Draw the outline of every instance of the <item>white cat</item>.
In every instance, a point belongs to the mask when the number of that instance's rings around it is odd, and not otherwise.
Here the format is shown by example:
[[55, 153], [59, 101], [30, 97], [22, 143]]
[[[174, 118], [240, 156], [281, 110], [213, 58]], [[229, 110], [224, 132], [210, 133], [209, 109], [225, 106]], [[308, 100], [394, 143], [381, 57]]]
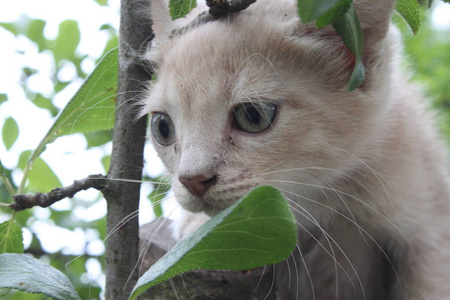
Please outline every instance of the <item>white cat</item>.
[[[425, 113], [420, 93], [399, 69], [399, 34], [390, 24], [395, 0], [357, 0], [354, 5], [364, 33], [364, 61], [366, 77], [362, 85], [351, 93], [346, 90], [355, 59], [331, 26], [321, 29], [301, 24], [294, 0], [259, 0], [242, 12], [190, 28], [181, 34], [172, 35], [174, 30], [193, 20], [171, 22], [165, 0], [152, 0], [155, 39], [147, 57], [158, 66], [157, 77], [144, 100], [143, 113], [150, 113], [153, 143], [170, 174], [176, 199], [188, 211], [213, 215], [228, 206], [256, 186], [270, 184], [280, 189], [290, 202], [299, 224], [299, 244], [288, 264], [282, 262], [276, 268], [279, 299], [341, 299], [437, 300], [450, 299], [450, 185], [445, 154], [429, 116]], [[182, 238], [205, 220], [204, 215], [186, 214], [186, 218], [179, 221], [178, 237]]]

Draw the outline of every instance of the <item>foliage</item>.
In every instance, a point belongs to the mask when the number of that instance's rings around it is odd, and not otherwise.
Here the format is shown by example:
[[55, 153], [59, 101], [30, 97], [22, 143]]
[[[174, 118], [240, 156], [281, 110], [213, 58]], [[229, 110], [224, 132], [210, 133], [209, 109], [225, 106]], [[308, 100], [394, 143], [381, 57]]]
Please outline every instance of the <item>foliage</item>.
[[27, 256], [13, 253], [0, 254], [0, 288], [6, 289], [9, 288], [21, 290], [30, 293], [42, 293], [54, 299], [67, 300], [81, 300], [69, 279], [62, 273], [56, 269], [41, 261]]
[[216, 270], [246, 270], [256, 268], [268, 264], [274, 264], [287, 259], [295, 247], [297, 240], [297, 228], [295, 219], [286, 200], [278, 190], [269, 186], [263, 186], [255, 189], [207, 222], [195, 232], [172, 248], [166, 255], [157, 262], [138, 280], [130, 299], [135, 299], [138, 295], [156, 284], [167, 280], [186, 271], [200, 268]]
[[[54, 100], [59, 93], [63, 93], [70, 84], [67, 80], [61, 79], [58, 75], [67, 64], [74, 67], [76, 75], [72, 80], [85, 79], [87, 75], [82, 66], [88, 60], [94, 60], [99, 63], [85, 83], [55, 120], [53, 126], [35, 150], [23, 150], [14, 167], [5, 167], [0, 163], [0, 204], [10, 202], [11, 197], [16, 191], [23, 192], [47, 191], [61, 185], [59, 178], [48, 164], [39, 155], [44, 151], [46, 146], [62, 135], [69, 135], [75, 132], [82, 132], [88, 147], [101, 147], [109, 142], [114, 110], [114, 99], [117, 76], [117, 52], [112, 52], [99, 62], [100, 57], [91, 57], [78, 51], [83, 35], [77, 20], [64, 20], [59, 24], [57, 37], [53, 39], [49, 38], [44, 34], [47, 24], [45, 20], [31, 18], [24, 16], [18, 23], [0, 23], [0, 27], [8, 31], [18, 39], [25, 39], [36, 46], [39, 53], [50, 53], [52, 58], [52, 73], [53, 92], [47, 95], [31, 90], [27, 86], [29, 80], [41, 71], [26, 64], [22, 70], [23, 81], [21, 87], [31, 103], [53, 116], [59, 112]], [[55, 253], [45, 252], [34, 225], [44, 220], [53, 222], [71, 231], [81, 230], [84, 234], [94, 231], [97, 237], [86, 241], [85, 249], [89, 248], [90, 242], [106, 237], [104, 217], [91, 222], [75, 217], [75, 210], [93, 206], [102, 199], [99, 197], [93, 202], [78, 199], [70, 203], [69, 208], [61, 210], [48, 209], [48, 216], [44, 218], [38, 215], [39, 210], [25, 211], [12, 216], [8, 210], [4, 210], [3, 218], [12, 219], [0, 224], [0, 253], [22, 253], [23, 249], [21, 225], [31, 234], [31, 242], [24, 251], [44, 260], [58, 269], [65, 269], [64, 273], [82, 299], [99, 298], [99, 282], [95, 279], [86, 279], [88, 260], [94, 260], [101, 264], [99, 260], [86, 250], [84, 256], [77, 257], [78, 253], [64, 253], [63, 249]], [[436, 97], [433, 105], [440, 113], [442, 129], [450, 139], [450, 88], [447, 81], [450, 64], [449, 48], [450, 41], [448, 32], [437, 32], [432, 30], [427, 22], [421, 25], [421, 12], [415, 0], [397, 0], [396, 10], [414, 33], [418, 33], [417, 37], [407, 37], [405, 41], [407, 50], [413, 61], [414, 80], [425, 83], [427, 93]], [[304, 22], [316, 22], [316, 26], [323, 27], [332, 24], [347, 46], [355, 55], [357, 63], [349, 85], [350, 90], [356, 88], [364, 78], [364, 67], [361, 62], [362, 38], [357, 19], [352, 10], [351, 0], [316, 1], [306, 0], [298, 0], [300, 16]], [[22, 133], [20, 123], [14, 117], [9, 117], [2, 121], [2, 142], [6, 151], [13, 150]], [[170, 6], [173, 18], [182, 17], [195, 6], [193, 0], [172, 0]], [[158, 202], [167, 191], [167, 186], [163, 184], [154, 187], [151, 197], [157, 207]], [[117, 37], [113, 32], [104, 46], [102, 57], [117, 46]], [[0, 106], [12, 101], [7, 94], [0, 94]], [[22, 182], [13, 181], [14, 173], [22, 169]], [[17, 255], [2, 255], [1, 258], [14, 263]], [[27, 299], [43, 299], [38, 295], [27, 295]], [[217, 225], [207, 229], [206, 234], [213, 233]], [[162, 214], [161, 208], [154, 208], [156, 216]], [[14, 293], [9, 293], [4, 299], [14, 299]], [[405, 33], [409, 30], [403, 23], [399, 23]], [[107, 5], [106, 0], [95, 0], [101, 5]], [[199, 244], [192, 244], [188, 250], [196, 249]], [[422, 0], [421, 4], [430, 5], [430, 0]], [[106, 153], [102, 159], [108, 161], [110, 154]], [[112, 27], [106, 23], [100, 30]], [[33, 260], [32, 264], [41, 267], [40, 263]], [[5, 291], [0, 289], [0, 296]], [[148, 279], [143, 285], [149, 284]]]
[[[274, 264], [287, 258], [294, 249], [297, 239], [297, 232], [295, 219], [287, 202], [278, 190], [272, 187], [266, 186], [257, 188], [231, 206], [212, 218], [197, 231], [177, 245], [147, 272], [143, 275], [137, 284], [132, 295], [133, 299], [148, 288], [159, 282], [164, 281], [176, 275], [196, 268], [244, 270], [259, 267], [266, 264]], [[3, 252], [0, 256], [0, 289], [16, 289], [30, 293], [41, 293], [58, 300], [75, 299], [81, 299], [67, 276], [42, 261], [23, 255]], [[4, 245], [3, 249], [9, 252], [21, 252], [23, 246], [20, 239], [21, 235], [20, 229], [11, 221], [0, 224], [0, 234]]]
[[0, 254], [5, 253], [19, 253], [17, 254], [23, 253], [23, 247], [22, 234], [21, 227], [14, 222], [14, 220], [9, 220], [11, 221], [6, 221], [0, 224]]

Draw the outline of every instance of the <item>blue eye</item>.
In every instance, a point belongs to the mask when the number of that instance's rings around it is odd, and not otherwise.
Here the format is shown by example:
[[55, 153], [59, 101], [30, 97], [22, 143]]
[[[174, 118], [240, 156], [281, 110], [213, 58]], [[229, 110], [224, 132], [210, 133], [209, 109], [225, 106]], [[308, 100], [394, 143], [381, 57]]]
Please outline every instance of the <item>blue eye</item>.
[[261, 132], [267, 129], [274, 121], [277, 109], [277, 105], [274, 103], [242, 103], [234, 109], [234, 122], [239, 130], [246, 132], [252, 133], [256, 133]]
[[151, 121], [151, 128], [152, 134], [157, 142], [163, 146], [167, 146], [175, 142], [175, 129], [172, 121], [169, 116], [161, 113], [153, 113]]

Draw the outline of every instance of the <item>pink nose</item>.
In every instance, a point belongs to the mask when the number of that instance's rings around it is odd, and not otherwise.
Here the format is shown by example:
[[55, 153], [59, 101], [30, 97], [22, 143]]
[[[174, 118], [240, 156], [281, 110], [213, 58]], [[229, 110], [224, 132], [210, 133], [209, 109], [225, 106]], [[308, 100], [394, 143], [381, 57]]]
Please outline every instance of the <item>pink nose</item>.
[[207, 177], [206, 177], [202, 175], [198, 175], [191, 177], [187, 177], [181, 176], [179, 177], [179, 181], [194, 195], [198, 197], [202, 197], [211, 186], [215, 184], [217, 180], [217, 176]]

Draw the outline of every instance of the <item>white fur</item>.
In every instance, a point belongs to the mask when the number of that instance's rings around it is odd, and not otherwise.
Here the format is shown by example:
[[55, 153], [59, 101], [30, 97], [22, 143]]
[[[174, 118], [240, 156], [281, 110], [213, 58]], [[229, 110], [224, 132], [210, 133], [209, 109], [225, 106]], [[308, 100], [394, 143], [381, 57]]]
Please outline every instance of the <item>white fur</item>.
[[[368, 73], [362, 87], [347, 93], [346, 88], [352, 68], [352, 56], [330, 26], [321, 30], [300, 23], [293, 0], [259, 0], [241, 13], [193, 28], [180, 36], [169, 37], [175, 27], [163, 9], [164, 0], [154, 0], [154, 28], [156, 36], [149, 57], [158, 67], [158, 76], [143, 104], [145, 113], [160, 112], [168, 114], [174, 122], [177, 142], [170, 146], [154, 145], [172, 177], [173, 190], [178, 202], [187, 210], [215, 214], [258, 185], [271, 184], [283, 191], [297, 215], [299, 226], [299, 252], [295, 252], [286, 278], [286, 263], [279, 264], [277, 276], [281, 299], [342, 299], [435, 300], [450, 299], [450, 205], [449, 179], [445, 154], [429, 116], [425, 112], [420, 91], [409, 83], [398, 67], [399, 37], [397, 30], [389, 25], [394, 0], [356, 0], [355, 7], [364, 31], [365, 44], [363, 60]], [[258, 134], [244, 133], [231, 126], [231, 109], [240, 102], [278, 101], [278, 116], [270, 129]], [[216, 175], [217, 181], [202, 198], [192, 195], [177, 178]], [[198, 226], [190, 215], [177, 227]], [[178, 235], [185, 236], [191, 230], [185, 230]]]

